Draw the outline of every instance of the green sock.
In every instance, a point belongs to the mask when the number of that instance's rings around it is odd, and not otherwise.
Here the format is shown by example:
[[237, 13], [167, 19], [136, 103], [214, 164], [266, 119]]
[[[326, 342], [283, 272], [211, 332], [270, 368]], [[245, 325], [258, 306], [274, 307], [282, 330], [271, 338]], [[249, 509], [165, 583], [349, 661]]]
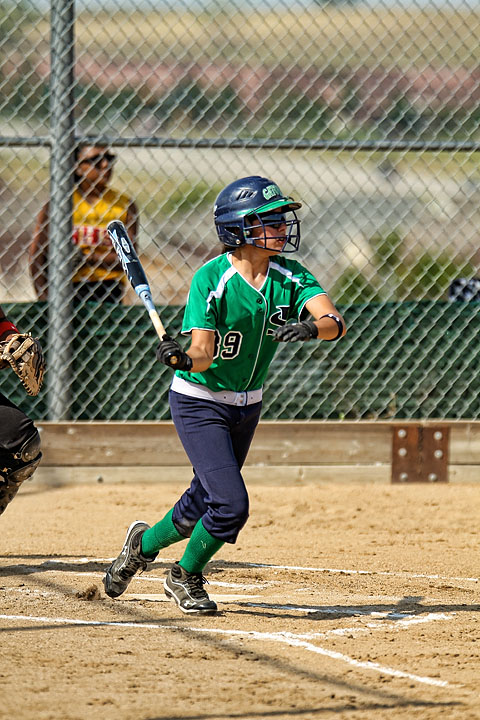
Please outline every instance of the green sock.
[[190, 573], [201, 573], [208, 562], [225, 542], [214, 537], [205, 529], [200, 519], [195, 526], [182, 558], [179, 563], [183, 569]]
[[166, 547], [172, 544], [186, 539], [185, 536], [181, 535], [176, 528], [172, 519], [173, 507], [164, 517], [161, 521], [157, 522], [154, 526], [144, 532], [141, 543], [141, 551], [144, 556], [154, 555], [161, 549]]

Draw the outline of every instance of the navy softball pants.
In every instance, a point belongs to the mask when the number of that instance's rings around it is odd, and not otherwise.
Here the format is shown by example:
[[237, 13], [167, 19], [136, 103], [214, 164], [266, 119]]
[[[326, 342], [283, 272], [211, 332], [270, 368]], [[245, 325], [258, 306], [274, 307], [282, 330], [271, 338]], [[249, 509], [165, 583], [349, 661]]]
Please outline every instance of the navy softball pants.
[[259, 420], [262, 406], [261, 402], [245, 406], [234, 406], [184, 395], [170, 390], [169, 398], [172, 417], [179, 437], [193, 467], [194, 475], [190, 486], [175, 505], [172, 518], [175, 525], [182, 535], [189, 537], [200, 517], [205, 528], [212, 536], [225, 542], [235, 543], [238, 534], [248, 518], [249, 506], [248, 494], [240, 471], [245, 460]]

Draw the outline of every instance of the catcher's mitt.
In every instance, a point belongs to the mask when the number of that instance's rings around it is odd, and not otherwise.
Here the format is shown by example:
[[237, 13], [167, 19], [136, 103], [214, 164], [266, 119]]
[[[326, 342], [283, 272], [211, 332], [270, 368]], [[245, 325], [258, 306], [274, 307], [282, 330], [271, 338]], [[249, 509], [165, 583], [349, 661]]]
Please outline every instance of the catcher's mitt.
[[42, 385], [45, 367], [45, 361], [41, 346], [37, 338], [33, 338], [30, 334], [16, 334], [7, 340], [0, 342], [0, 368], [5, 367], [9, 364], [22, 383], [27, 393], [32, 396], [36, 396], [39, 392]]

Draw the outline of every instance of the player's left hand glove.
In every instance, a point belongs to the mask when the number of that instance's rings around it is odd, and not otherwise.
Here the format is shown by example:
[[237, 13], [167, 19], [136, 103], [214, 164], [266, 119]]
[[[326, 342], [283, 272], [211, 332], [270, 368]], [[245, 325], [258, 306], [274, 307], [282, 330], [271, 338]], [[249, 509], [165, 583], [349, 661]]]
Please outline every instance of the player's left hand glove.
[[299, 323], [283, 325], [277, 329], [273, 339], [279, 342], [289, 342], [304, 341], [318, 337], [318, 329], [313, 321], [306, 320]]
[[166, 336], [159, 344], [156, 350], [156, 357], [158, 361], [166, 365], [175, 369], [185, 370], [189, 370], [192, 368], [193, 362], [189, 355], [183, 351], [178, 342], [168, 336]]
[[22, 383], [27, 393], [32, 396], [36, 396], [39, 392], [42, 385], [45, 368], [45, 361], [40, 343], [37, 338], [33, 338], [30, 334], [15, 334], [7, 340], [0, 342], [0, 367], [9, 364]]

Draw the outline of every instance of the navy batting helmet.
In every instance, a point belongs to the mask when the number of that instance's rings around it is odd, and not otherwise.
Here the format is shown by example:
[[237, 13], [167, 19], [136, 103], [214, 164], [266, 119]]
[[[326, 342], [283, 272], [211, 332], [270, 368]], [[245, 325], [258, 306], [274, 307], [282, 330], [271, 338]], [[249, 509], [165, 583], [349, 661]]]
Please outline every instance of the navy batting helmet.
[[[237, 248], [247, 243], [265, 249], [267, 241], [265, 226], [277, 227], [279, 231], [278, 239], [284, 240], [283, 246], [278, 252], [294, 252], [298, 249], [300, 241], [300, 222], [295, 212], [301, 207], [301, 203], [283, 195], [278, 185], [271, 180], [260, 176], [249, 176], [235, 181], [226, 186], [219, 194], [214, 204], [214, 219], [219, 240], [229, 248]], [[263, 228], [263, 237], [252, 237], [252, 230], [257, 227]]]

